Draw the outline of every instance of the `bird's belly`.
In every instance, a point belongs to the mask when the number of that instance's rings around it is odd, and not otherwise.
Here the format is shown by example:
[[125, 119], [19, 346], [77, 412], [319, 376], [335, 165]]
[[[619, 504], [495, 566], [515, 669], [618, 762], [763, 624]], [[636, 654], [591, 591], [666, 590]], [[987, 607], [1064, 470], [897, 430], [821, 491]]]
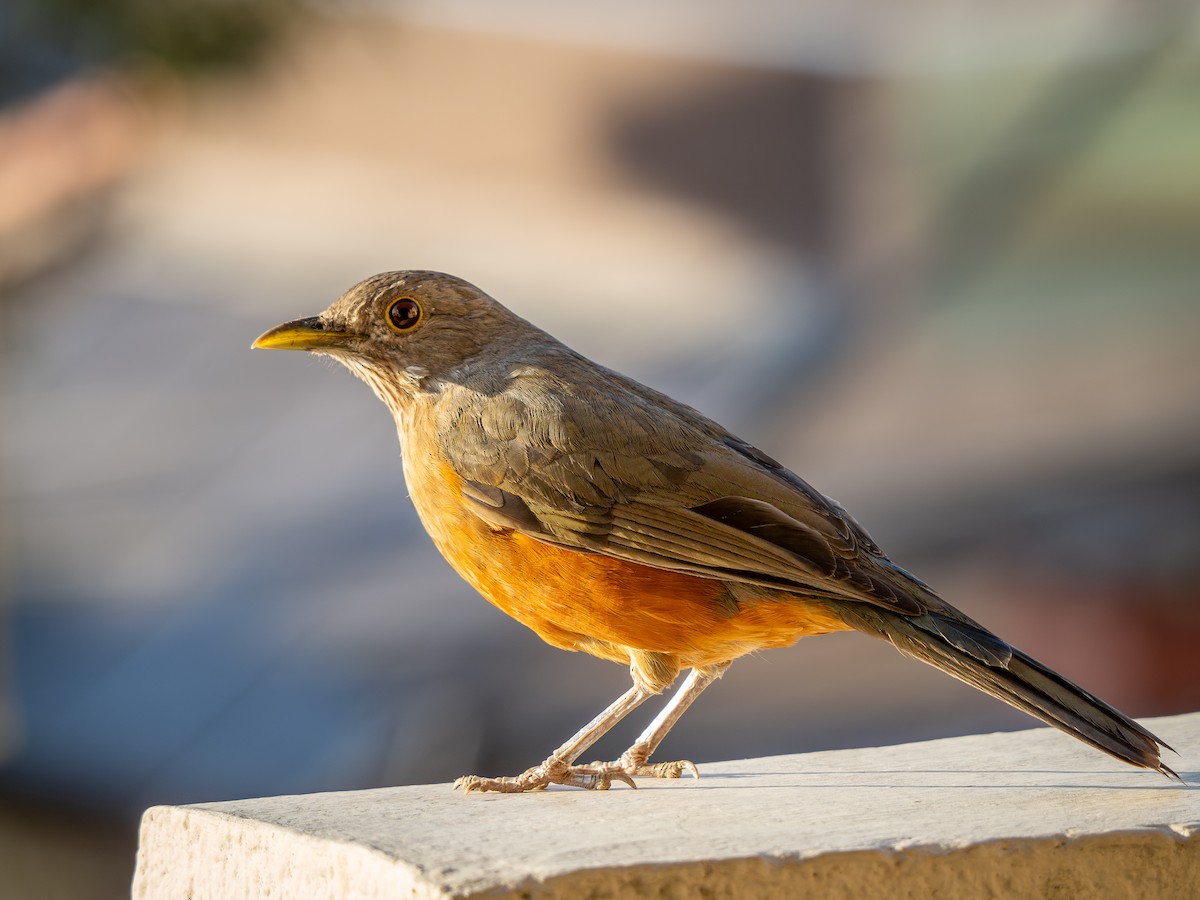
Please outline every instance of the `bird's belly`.
[[459, 489], [457, 476], [445, 465], [430, 466], [442, 471], [413, 473], [405, 461], [411, 495], [426, 528], [443, 556], [486, 599], [553, 645], [628, 663], [629, 648], [671, 654], [684, 666], [708, 665], [732, 659], [757, 649], [791, 644], [800, 637], [847, 628], [826, 606], [787, 594], [652, 568], [595, 553], [586, 553], [545, 543], [508, 529], [497, 530], [472, 513]]

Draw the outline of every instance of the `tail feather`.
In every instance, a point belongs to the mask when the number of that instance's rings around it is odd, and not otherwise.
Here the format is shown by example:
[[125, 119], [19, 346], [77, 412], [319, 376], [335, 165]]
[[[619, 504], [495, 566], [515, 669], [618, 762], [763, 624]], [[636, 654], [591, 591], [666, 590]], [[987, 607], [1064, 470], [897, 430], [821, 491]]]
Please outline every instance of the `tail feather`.
[[[1103, 701], [1027, 655], [1011, 647], [961, 614], [953, 615], [934, 610], [919, 616], [905, 616], [866, 604], [838, 602], [838, 611], [847, 623], [864, 632], [891, 642], [900, 652], [928, 664], [1023, 711], [1126, 763], [1153, 770], [1179, 781], [1179, 776], [1161, 761], [1160, 748], [1172, 749], [1165, 742]], [[997, 644], [1007, 648], [1008, 653], [1000, 652]]]

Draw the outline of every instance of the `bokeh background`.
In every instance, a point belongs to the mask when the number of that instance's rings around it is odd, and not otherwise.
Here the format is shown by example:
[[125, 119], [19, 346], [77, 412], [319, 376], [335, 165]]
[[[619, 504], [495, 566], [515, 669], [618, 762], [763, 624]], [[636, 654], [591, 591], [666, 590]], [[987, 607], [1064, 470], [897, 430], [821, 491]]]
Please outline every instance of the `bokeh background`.
[[[139, 811], [152, 804], [448, 780], [465, 772], [514, 773], [539, 760], [628, 684], [620, 667], [549, 648], [473, 594], [437, 556], [406, 498], [393, 426], [383, 406], [345, 372], [301, 355], [250, 353], [249, 341], [277, 321], [317, 312], [350, 284], [378, 270], [418, 267], [459, 273], [582, 351], [711, 413], [846, 505], [895, 558], [1007, 638], [1136, 716], [1200, 709], [1200, 27], [1194, 2], [747, 0], [741, 3], [376, 0], [372, 2], [7, 0], [0, 20], [0, 896], [117, 897], [127, 892]], [[1033, 721], [860, 635], [835, 635], [740, 661], [670, 735], [662, 754], [704, 760], [894, 742], [1033, 725]], [[597, 750], [617, 754], [645, 723], [637, 714]]]

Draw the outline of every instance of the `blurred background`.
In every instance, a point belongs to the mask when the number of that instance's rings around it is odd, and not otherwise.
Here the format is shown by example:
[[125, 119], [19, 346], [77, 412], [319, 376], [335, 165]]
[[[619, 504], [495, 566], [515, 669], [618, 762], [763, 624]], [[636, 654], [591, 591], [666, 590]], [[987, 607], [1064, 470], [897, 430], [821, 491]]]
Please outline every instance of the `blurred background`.
[[[446, 780], [465, 773], [511, 774], [537, 762], [629, 684], [619, 666], [552, 649], [474, 595], [438, 557], [407, 502], [392, 421], [377, 400], [346, 373], [305, 356], [249, 352], [251, 339], [278, 321], [318, 312], [351, 283], [382, 269], [436, 268], [462, 275], [580, 350], [705, 410], [845, 504], [895, 559], [1014, 643], [1136, 716], [1200, 709], [1200, 35], [1195, 3], [750, 0], [742, 3], [371, 0], [343, 3], [290, 0], [7, 0], [0, 14], [0, 896], [117, 897], [128, 892], [139, 813], [148, 805]], [[839, 634], [740, 661], [679, 724], [660, 755], [704, 760], [888, 743], [1034, 725], [1034, 721], [861, 635]], [[650, 717], [635, 715], [596, 750], [617, 755]]]

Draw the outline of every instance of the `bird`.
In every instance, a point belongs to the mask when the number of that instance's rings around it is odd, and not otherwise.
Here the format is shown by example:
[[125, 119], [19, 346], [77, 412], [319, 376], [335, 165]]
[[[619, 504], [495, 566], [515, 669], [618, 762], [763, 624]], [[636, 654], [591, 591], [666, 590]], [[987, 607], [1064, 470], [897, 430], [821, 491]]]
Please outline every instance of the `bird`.
[[[1160, 757], [1168, 745], [1135, 721], [994, 634], [946, 601], [930, 586], [892, 561], [847, 511], [765, 452], [683, 403], [584, 357], [458, 276], [408, 269], [377, 274], [351, 287], [319, 315], [284, 322], [256, 338], [253, 348], [295, 350], [331, 357], [369, 385], [393, 415], [398, 431], [405, 482], [422, 524], [447, 562], [487, 600], [556, 648], [584, 652], [628, 667], [633, 686], [541, 762], [514, 776], [462, 776], [453, 785], [465, 792], [520, 793], [554, 785], [605, 790], [618, 783], [636, 787], [634, 776], [669, 778], [700, 774], [689, 759], [652, 763], [652, 756], [678, 718], [739, 657], [826, 633], [853, 630], [887, 641], [899, 651], [979, 689], [1120, 760], [1179, 779]], [[579, 763], [584, 753], [629, 712], [671, 687], [687, 669], [683, 682], [633, 744], [612, 762]]]

